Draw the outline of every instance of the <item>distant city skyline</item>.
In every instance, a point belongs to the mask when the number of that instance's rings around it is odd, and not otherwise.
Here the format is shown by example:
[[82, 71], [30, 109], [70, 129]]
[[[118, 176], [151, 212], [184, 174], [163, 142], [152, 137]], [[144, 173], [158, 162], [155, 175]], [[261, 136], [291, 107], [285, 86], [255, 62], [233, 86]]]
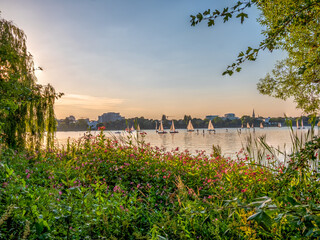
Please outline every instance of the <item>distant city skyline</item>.
[[114, 1], [108, 0], [57, 0], [53, 1], [47, 0], [0, 0], [2, 17], [13, 22], [26, 33], [28, 50], [34, 55], [35, 66], [40, 66], [45, 70], [36, 72], [40, 84], [53, 84], [57, 91], [66, 94], [57, 101], [55, 108], [56, 117], [61, 119], [73, 114], [76, 118], [86, 117], [93, 119], [105, 112], [119, 112], [127, 118], [141, 116], [148, 118], [159, 119], [164, 114], [178, 119], [182, 118], [185, 114], [200, 118], [210, 114], [221, 115], [230, 112], [239, 116], [252, 114], [252, 109], [256, 109], [256, 115], [266, 116], [300, 116], [301, 112], [291, 100], [286, 102], [259, 94], [256, 88], [257, 81], [271, 71], [276, 61], [284, 58], [286, 54], [278, 50], [271, 54], [267, 52], [262, 53], [256, 62], [250, 62], [243, 65], [243, 71], [231, 77], [221, 76], [226, 67], [234, 61], [238, 53], [250, 46], [256, 46], [261, 38], [261, 26], [254, 20], [259, 16], [256, 9], [249, 10], [249, 19], [242, 25], [235, 19], [226, 24], [218, 21], [214, 28], [208, 28], [205, 23], [195, 27], [189, 26], [190, 15], [207, 9], [221, 8], [236, 1], [204, 1], [180, 0], [175, 1], [125, 0]]
[[[82, 119], [87, 119], [90, 121], [94, 121], [102, 123], [103, 122], [113, 121], [126, 119], [143, 117], [146, 119], [161, 120], [163, 115], [162, 113], [160, 117], [155, 118], [143, 116], [139, 116], [127, 117], [121, 114], [121, 113], [110, 112], [106, 112], [104, 113], [100, 113], [102, 114], [95, 117], [97, 118], [90, 118], [85, 116], [77, 117], [73, 115], [72, 114], [65, 117], [59, 118], [56, 119], [61, 120], [62, 120], [66, 118], [77, 120]], [[207, 119], [212, 120], [216, 117], [223, 118], [231, 119], [231, 120], [240, 118], [243, 116], [249, 116], [257, 119], [259, 118], [263, 118], [265, 119], [270, 118], [285, 117], [284, 115], [280, 116], [266, 116], [258, 114], [253, 116], [253, 114], [247, 114], [239, 115], [229, 112], [220, 115], [216, 114], [213, 115], [209, 114], [201, 117], [193, 116], [191, 115], [192, 118]], [[180, 117], [168, 116], [166, 115], [168, 120], [179, 120], [183, 119], [185, 115], [188, 116], [191, 114], [184, 114], [184, 115]], [[301, 117], [301, 115], [293, 116], [286, 115], [286, 117]]]

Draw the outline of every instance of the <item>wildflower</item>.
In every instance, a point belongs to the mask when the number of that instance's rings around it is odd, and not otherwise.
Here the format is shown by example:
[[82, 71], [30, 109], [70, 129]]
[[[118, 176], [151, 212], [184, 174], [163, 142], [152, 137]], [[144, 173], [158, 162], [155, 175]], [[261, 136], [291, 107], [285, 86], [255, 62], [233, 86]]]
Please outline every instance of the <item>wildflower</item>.
[[115, 192], [120, 191], [122, 189], [120, 187], [116, 185], [113, 190]]

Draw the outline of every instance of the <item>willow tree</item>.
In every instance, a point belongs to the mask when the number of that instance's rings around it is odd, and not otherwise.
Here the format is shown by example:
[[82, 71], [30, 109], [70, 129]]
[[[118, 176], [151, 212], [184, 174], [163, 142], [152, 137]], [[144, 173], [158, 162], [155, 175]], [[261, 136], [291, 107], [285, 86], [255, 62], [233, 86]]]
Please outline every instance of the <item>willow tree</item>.
[[35, 74], [35, 69], [32, 55], [27, 51], [26, 40], [26, 36], [23, 31], [16, 26], [10, 21], [0, 18], [0, 131], [1, 135], [0, 138], [2, 143], [11, 148], [39, 148], [43, 143], [45, 131], [47, 134], [47, 147], [52, 147], [53, 143], [54, 132], [56, 128], [53, 106], [56, 98], [60, 97], [62, 94], [57, 94], [51, 85], [43, 85], [37, 84], [37, 80]]
[[191, 25], [195, 25], [203, 21], [207, 21], [209, 27], [214, 26], [217, 19], [221, 17], [225, 23], [234, 16], [243, 23], [248, 16], [246, 10], [254, 5], [261, 12], [258, 21], [263, 27], [262, 34], [265, 38], [255, 47], [248, 47], [246, 51], [240, 52], [235, 62], [228, 66], [226, 70], [223, 74], [231, 75], [235, 72], [241, 71], [241, 64], [246, 61], [255, 61], [259, 53], [264, 50], [272, 51], [278, 49], [284, 50], [289, 55], [286, 59], [277, 63], [273, 71], [264, 78], [258, 83], [258, 89], [260, 93], [283, 99], [293, 97], [298, 107], [302, 109], [307, 113], [313, 113], [319, 111], [320, 103], [320, 0], [246, 0], [239, 1], [233, 6], [227, 7], [222, 10], [217, 9], [213, 11], [209, 10], [191, 17]]

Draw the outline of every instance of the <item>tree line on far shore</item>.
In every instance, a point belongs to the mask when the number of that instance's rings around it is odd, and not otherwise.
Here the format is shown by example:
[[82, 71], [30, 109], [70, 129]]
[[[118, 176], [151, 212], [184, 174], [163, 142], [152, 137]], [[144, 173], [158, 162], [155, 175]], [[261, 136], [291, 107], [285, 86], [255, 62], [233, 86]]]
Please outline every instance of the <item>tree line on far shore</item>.
[[[90, 128], [86, 120], [84, 119], [79, 119], [75, 122], [71, 122], [66, 119], [61, 121], [57, 128], [58, 131], [78, 131], [95, 130], [103, 126], [108, 130], [123, 130], [134, 127], [136, 129], [139, 124], [140, 130], [154, 129], [158, 126], [159, 127], [160, 120], [149, 119], [142, 117], [137, 117], [108, 122], [98, 123], [95, 128]], [[262, 123], [264, 127], [277, 127], [280, 122], [282, 126], [286, 126], [290, 124], [290, 122], [295, 126], [297, 119], [300, 126], [302, 119], [304, 126], [310, 125], [314, 119], [311, 115], [298, 118], [294, 118], [276, 117], [268, 119], [267, 122], [263, 117], [255, 118], [245, 115], [240, 118], [234, 119], [230, 119], [218, 117], [214, 118], [212, 122], [215, 128], [241, 128], [242, 126], [246, 128], [248, 123], [252, 126], [256, 127], [260, 127], [260, 123]], [[190, 119], [195, 129], [196, 128], [207, 128], [210, 120], [208, 119], [193, 118], [189, 115], [185, 115], [183, 119], [173, 120], [176, 129], [186, 129], [187, 125]], [[164, 115], [162, 117], [162, 122], [165, 129], [169, 129], [173, 121]]]

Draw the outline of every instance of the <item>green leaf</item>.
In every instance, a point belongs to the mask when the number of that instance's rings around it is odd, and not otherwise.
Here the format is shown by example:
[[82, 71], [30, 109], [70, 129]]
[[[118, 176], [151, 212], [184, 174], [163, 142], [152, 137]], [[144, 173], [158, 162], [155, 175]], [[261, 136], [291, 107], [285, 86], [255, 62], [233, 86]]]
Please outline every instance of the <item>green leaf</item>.
[[248, 18], [248, 14], [241, 12], [243, 13], [239, 13], [236, 17], [236, 18], [240, 18], [241, 20], [241, 25], [243, 23], [245, 18]]
[[273, 223], [273, 222], [270, 216], [264, 211], [260, 211], [256, 213], [249, 217], [248, 217], [247, 221], [252, 220], [256, 221], [259, 225], [267, 231], [270, 229]]
[[214, 26], [215, 25], [215, 21], [212, 19], [211, 18], [208, 22], [208, 27]]

